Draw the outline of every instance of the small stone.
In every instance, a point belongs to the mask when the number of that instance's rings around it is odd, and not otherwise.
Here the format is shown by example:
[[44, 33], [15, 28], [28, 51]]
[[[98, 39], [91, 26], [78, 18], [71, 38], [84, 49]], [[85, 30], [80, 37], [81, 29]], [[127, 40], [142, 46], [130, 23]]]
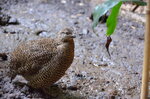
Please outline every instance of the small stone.
[[11, 98], [15, 99], [16, 95], [17, 94], [9, 94], [9, 98]]
[[32, 98], [32, 96], [31, 95], [27, 95], [27, 98]]
[[29, 81], [25, 80], [26, 79], [21, 76], [17, 75], [15, 78], [14, 80], [13, 78], [13, 82], [17, 82], [24, 83], [29, 83], [27, 82]]
[[88, 29], [84, 29], [83, 28], [82, 33], [86, 35], [87, 33], [88, 35], [89, 31]]
[[3, 26], [10, 24], [9, 23], [9, 21], [11, 17], [8, 15], [1, 13], [0, 14], [0, 25]]
[[82, 10], [81, 9], [80, 14], [85, 14], [85, 12], [86, 11]]
[[9, 23], [10, 24], [17, 24], [15, 25], [19, 24], [18, 20], [15, 18], [10, 18]]
[[75, 74], [75, 76], [79, 77], [83, 77], [83, 75], [81, 74]]
[[103, 89], [102, 87], [101, 91], [105, 91], [104, 87]]
[[110, 83], [110, 81], [106, 81], [106, 84]]
[[78, 16], [74, 15], [69, 16], [73, 19], [78, 18], [76, 17]]
[[0, 53], [0, 56], [3, 61], [6, 61], [7, 60], [7, 56], [6, 53]]
[[48, 37], [48, 36], [47, 32], [44, 31], [40, 33], [39, 36], [44, 37]]
[[93, 63], [93, 66], [100, 67], [107, 67], [109, 65], [107, 63], [101, 64], [99, 64]]
[[77, 21], [74, 22], [75, 26], [76, 25], [80, 23]]
[[66, 89], [74, 91], [78, 90], [77, 86], [70, 86]]
[[62, 1], [60, 2], [64, 4], [68, 2], [65, 0], [61, 0]]
[[77, 5], [81, 6], [84, 6], [84, 3], [80, 3]]

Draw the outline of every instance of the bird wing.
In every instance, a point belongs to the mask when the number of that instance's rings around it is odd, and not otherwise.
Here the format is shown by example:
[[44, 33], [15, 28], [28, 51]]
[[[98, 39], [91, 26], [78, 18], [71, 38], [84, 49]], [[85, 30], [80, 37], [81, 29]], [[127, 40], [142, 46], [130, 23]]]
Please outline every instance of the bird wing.
[[52, 61], [52, 60], [56, 55], [56, 53], [52, 52], [44, 52], [37, 54], [38, 55], [33, 54], [32, 53], [33, 57], [30, 57], [27, 61], [24, 66], [20, 67], [18, 70], [20, 74], [27, 75], [25, 74], [29, 75], [30, 73], [30, 75], [38, 73], [44, 66], [46, 66], [47, 63], [51, 61]]
[[52, 60], [57, 54], [56, 50], [57, 48], [53, 42], [52, 44], [52, 40], [48, 39], [44, 39], [42, 40], [38, 40], [34, 41], [34, 40], [23, 44], [18, 47], [16, 51], [20, 51], [20, 54], [16, 54], [18, 55], [18, 63], [21, 63], [22, 61], [22, 65], [18, 66], [18, 73], [23, 75], [27, 75], [31, 74], [29, 75], [35, 74], [42, 68], [44, 68], [42, 67], [46, 65], [45, 64]]

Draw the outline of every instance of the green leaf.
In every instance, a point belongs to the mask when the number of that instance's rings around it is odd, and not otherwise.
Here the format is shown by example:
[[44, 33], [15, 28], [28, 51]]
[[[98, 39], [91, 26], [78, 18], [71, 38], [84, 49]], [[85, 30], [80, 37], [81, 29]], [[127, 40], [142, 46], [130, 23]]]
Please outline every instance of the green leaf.
[[109, 10], [120, 2], [120, 0], [107, 0], [107, 1], [95, 7], [93, 14], [93, 24], [92, 26], [93, 30], [95, 26], [96, 27], [99, 21], [99, 18], [103, 15]]
[[114, 33], [117, 23], [118, 18], [117, 20], [119, 12], [119, 11], [122, 4], [122, 1], [120, 2], [115, 6], [113, 7], [110, 15], [108, 18], [106, 23], [107, 27], [107, 31], [106, 35], [109, 36]]
[[97, 6], [95, 8], [93, 12], [93, 21], [92, 28], [94, 29], [97, 25], [99, 21], [99, 18], [102, 16], [108, 11], [115, 6], [120, 2], [122, 1], [123, 2], [131, 2], [141, 5], [139, 6], [143, 6], [147, 5], [147, 3], [143, 1], [139, 0], [108, 0], [104, 2], [105, 3], [100, 4]]

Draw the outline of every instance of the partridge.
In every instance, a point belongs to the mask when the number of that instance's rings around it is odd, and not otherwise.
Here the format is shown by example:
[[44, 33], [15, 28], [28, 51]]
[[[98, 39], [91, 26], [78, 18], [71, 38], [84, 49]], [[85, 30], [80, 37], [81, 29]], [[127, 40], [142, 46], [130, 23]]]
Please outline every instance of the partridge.
[[10, 57], [10, 65], [11, 76], [14, 77], [17, 75], [21, 75], [28, 81], [28, 85], [34, 88], [45, 88], [50, 86], [57, 81], [64, 75], [66, 70], [69, 68], [73, 61], [74, 57], [74, 39], [73, 41], [74, 36], [72, 34], [73, 31], [71, 29], [67, 28], [66, 28], [59, 32], [58, 37], [54, 39], [48, 38], [43, 38], [38, 40], [34, 40], [28, 41], [19, 45], [11, 54]]

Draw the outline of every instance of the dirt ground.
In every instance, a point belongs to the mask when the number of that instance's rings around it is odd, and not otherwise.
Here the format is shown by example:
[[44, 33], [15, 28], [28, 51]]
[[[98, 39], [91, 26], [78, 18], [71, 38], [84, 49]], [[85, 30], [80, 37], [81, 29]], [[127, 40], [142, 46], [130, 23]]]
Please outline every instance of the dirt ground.
[[[8, 70], [8, 65], [9, 61], [0, 61], [0, 99], [29, 99], [33, 98], [35, 99], [39, 98], [50, 99], [140, 99], [141, 78], [142, 68], [144, 36], [144, 22], [142, 21], [133, 20], [132, 15], [138, 16], [138, 14], [127, 14], [127, 12], [122, 12], [123, 14], [119, 18], [119, 22], [115, 33], [112, 37], [113, 40], [110, 46], [111, 59], [105, 49], [106, 35], [105, 37], [106, 28], [106, 24], [99, 24], [95, 29], [95, 34], [91, 28], [92, 22], [89, 18], [91, 10], [93, 4], [88, 0], [1, 0], [0, 3], [0, 13], [1, 20], [5, 20], [0, 26], [0, 52], [3, 53], [4, 52], [9, 54], [19, 43], [29, 40], [37, 39], [45, 37], [56, 37], [58, 31], [66, 27], [74, 28], [74, 34], [76, 35], [75, 42], [75, 56], [74, 61], [70, 68], [66, 72], [66, 73], [56, 84], [57, 86], [53, 87], [50, 93], [52, 95], [46, 95], [42, 92], [38, 90], [32, 89], [25, 85], [21, 86], [15, 85], [6, 74]], [[23, 81], [23, 79], [19, 76], [14, 79], [16, 80]]]

